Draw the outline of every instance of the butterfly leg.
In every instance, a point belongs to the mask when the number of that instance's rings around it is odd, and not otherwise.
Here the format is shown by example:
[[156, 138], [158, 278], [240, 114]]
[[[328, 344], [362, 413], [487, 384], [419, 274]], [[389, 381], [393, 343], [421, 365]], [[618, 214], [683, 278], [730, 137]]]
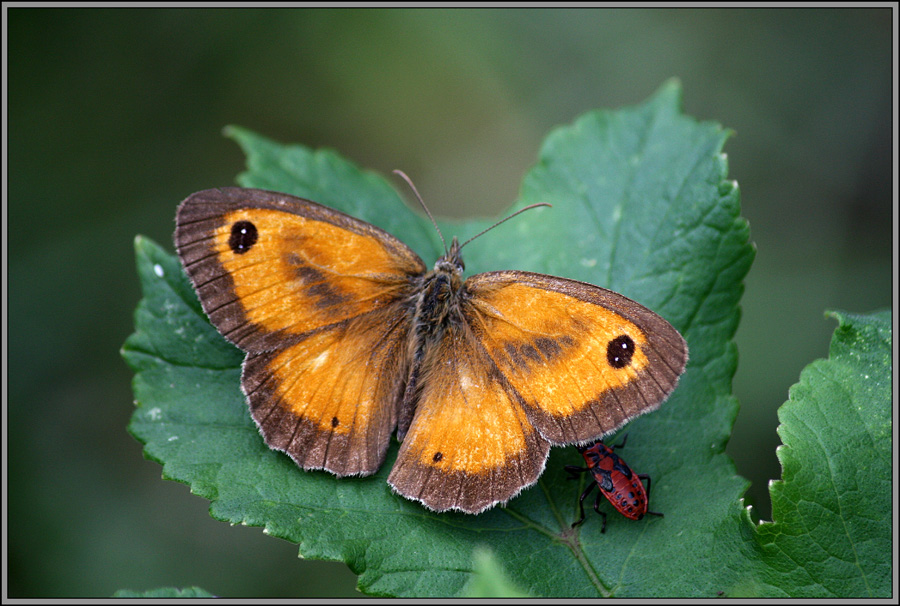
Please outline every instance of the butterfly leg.
[[[644, 482], [647, 495], [647, 499], [649, 503], [651, 480], [649, 474], [638, 474], [638, 478]], [[664, 517], [663, 513], [656, 512], [648, 510], [646, 513], [662, 517]]]
[[[580, 518], [570, 526], [573, 528], [578, 525], [579, 525], [584, 521], [586, 517], [583, 506], [583, 502], [597, 484], [594, 482], [590, 482], [579, 498]], [[598, 499], [600, 495], [598, 492]], [[595, 508], [596, 510], [596, 503]]]

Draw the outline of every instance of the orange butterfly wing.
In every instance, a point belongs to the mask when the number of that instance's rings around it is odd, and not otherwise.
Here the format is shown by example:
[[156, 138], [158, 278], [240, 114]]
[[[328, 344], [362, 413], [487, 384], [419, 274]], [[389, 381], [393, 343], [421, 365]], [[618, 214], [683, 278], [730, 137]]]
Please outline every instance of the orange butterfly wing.
[[269, 446], [286, 452], [305, 469], [324, 468], [339, 475], [373, 473], [381, 464], [396, 422], [398, 401], [407, 371], [406, 345], [411, 322], [410, 298], [415, 292], [414, 280], [426, 270], [422, 262], [409, 248], [382, 230], [332, 209], [285, 194], [240, 188], [226, 188], [195, 193], [179, 206], [175, 239], [178, 252], [208, 316], [223, 335], [248, 353], [241, 379], [254, 419]]
[[437, 511], [457, 509], [470, 513], [477, 513], [499, 502], [505, 502], [536, 481], [543, 470], [550, 446], [529, 422], [521, 401], [464, 323], [451, 323], [435, 351], [430, 352], [423, 364], [425, 377], [412, 422], [402, 444], [388, 481], [396, 491]]
[[469, 303], [467, 316], [475, 336], [513, 389], [521, 396], [529, 419], [545, 438], [555, 444], [590, 441], [617, 429], [632, 418], [656, 409], [674, 389], [687, 362], [688, 352], [684, 339], [671, 325], [655, 313], [618, 293], [578, 281], [521, 271], [479, 273], [465, 282]]
[[404, 316], [395, 316], [379, 311], [349, 320], [327, 330], [318, 331], [285, 349], [248, 355], [243, 368], [242, 387], [248, 399], [252, 415], [269, 446], [287, 453], [304, 469], [323, 468], [338, 475], [366, 475], [376, 472], [383, 462], [397, 418], [397, 411], [407, 373], [406, 355], [408, 323]]

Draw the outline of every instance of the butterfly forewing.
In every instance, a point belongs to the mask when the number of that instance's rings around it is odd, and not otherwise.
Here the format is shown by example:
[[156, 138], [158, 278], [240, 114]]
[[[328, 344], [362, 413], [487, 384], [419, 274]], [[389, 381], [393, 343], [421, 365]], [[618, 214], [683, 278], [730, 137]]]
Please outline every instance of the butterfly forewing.
[[374, 226], [315, 203], [283, 194], [242, 188], [226, 188], [193, 193], [178, 209], [175, 243], [184, 266], [211, 321], [225, 337], [246, 351], [265, 351], [284, 346], [291, 338], [392, 304], [410, 296], [410, 279], [426, 270], [421, 260], [404, 244]]
[[679, 333], [664, 320], [643, 306], [617, 293], [585, 283], [530, 272], [504, 271], [475, 275], [465, 282], [466, 317], [476, 337], [486, 349], [490, 358], [523, 400], [530, 420], [550, 442], [558, 444], [594, 439], [613, 431], [634, 417], [656, 409], [674, 388], [687, 360], [687, 347]]

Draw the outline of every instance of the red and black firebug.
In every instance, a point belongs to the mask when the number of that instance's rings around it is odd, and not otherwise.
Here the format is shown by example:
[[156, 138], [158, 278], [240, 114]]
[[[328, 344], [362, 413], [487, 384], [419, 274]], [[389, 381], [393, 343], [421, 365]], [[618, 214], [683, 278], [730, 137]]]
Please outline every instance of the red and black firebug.
[[[586, 462], [587, 467], [568, 465], [564, 468], [570, 475], [569, 479], [578, 479], [582, 473], [590, 472], [594, 481], [589, 483], [580, 496], [579, 505], [581, 516], [571, 527], [577, 526], [585, 520], [583, 502], [595, 486], [600, 487], [594, 505], [594, 510], [603, 517], [601, 532], [605, 532], [606, 524], [606, 514], [600, 510], [601, 496], [605, 496], [622, 515], [633, 520], [641, 520], [646, 513], [663, 517], [662, 513], [650, 511], [648, 505], [650, 486], [650, 478], [648, 474], [635, 474], [630, 468], [613, 450], [625, 447], [627, 433], [621, 443], [609, 447], [599, 441], [587, 446], [576, 446]], [[646, 480], [646, 487], [640, 480]]]

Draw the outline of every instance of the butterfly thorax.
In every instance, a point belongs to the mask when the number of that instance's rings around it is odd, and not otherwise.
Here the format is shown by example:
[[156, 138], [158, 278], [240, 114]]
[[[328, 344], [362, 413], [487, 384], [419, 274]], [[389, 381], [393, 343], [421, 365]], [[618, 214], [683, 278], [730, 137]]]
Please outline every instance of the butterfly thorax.
[[424, 276], [422, 285], [416, 305], [414, 321], [417, 338], [440, 338], [449, 322], [453, 322], [458, 314], [458, 304], [463, 283], [462, 274], [465, 267], [460, 254], [460, 246], [455, 236], [449, 251], [437, 260], [433, 270]]

